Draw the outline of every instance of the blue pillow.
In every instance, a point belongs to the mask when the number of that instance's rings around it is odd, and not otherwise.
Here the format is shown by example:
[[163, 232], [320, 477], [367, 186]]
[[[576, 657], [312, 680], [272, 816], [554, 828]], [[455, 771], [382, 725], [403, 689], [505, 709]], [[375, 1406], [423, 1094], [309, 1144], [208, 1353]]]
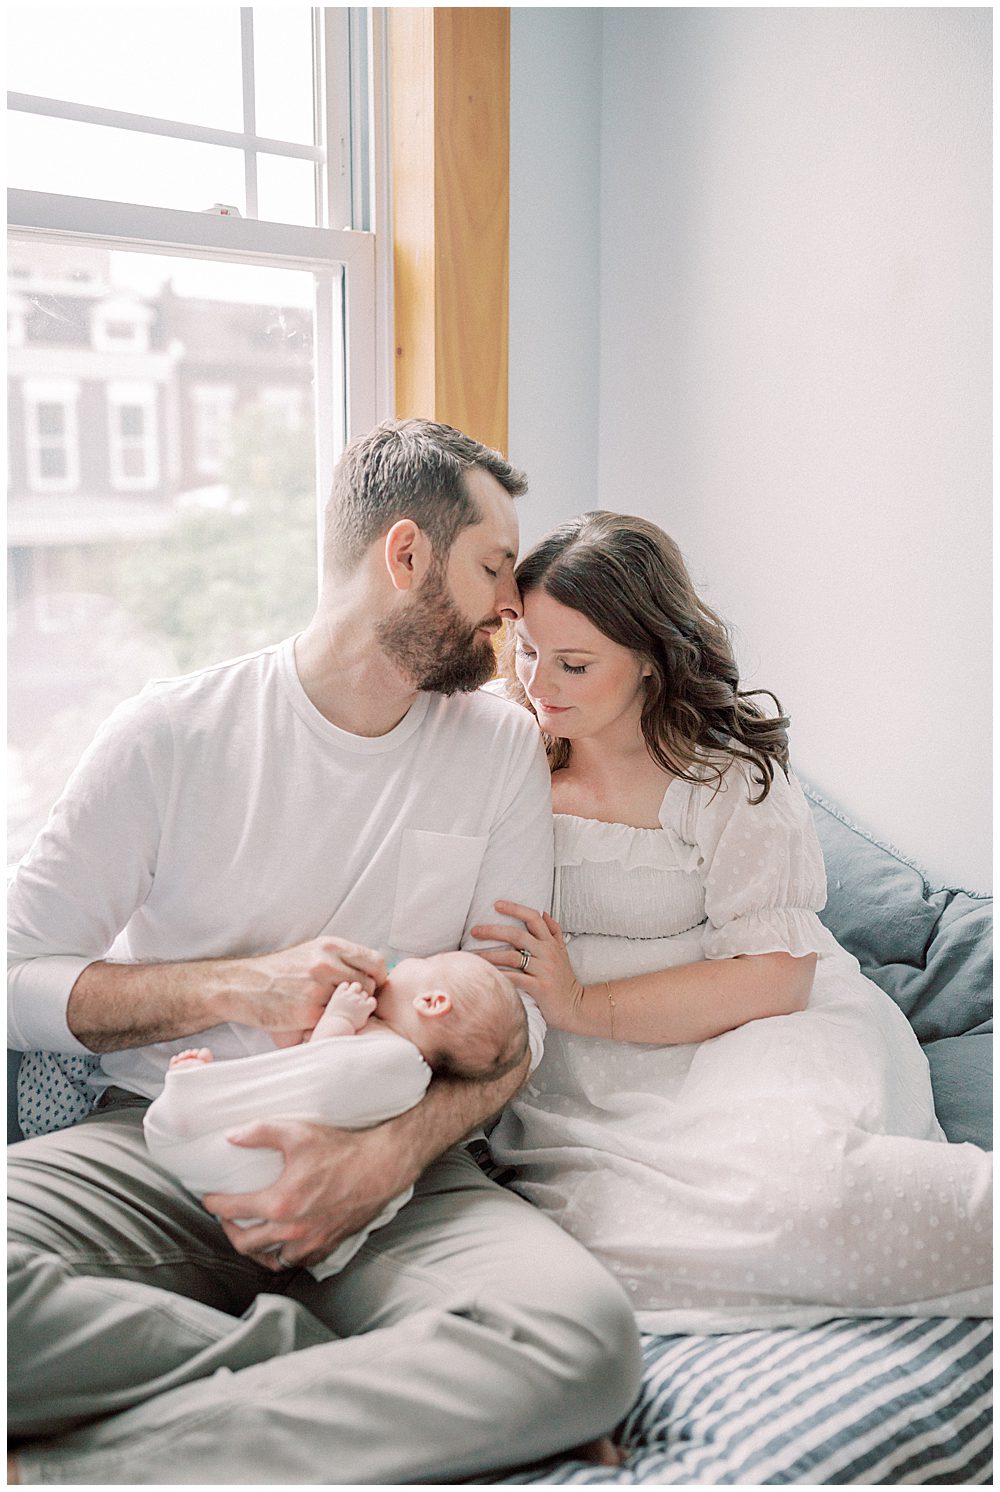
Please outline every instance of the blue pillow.
[[992, 1148], [992, 898], [972, 892], [931, 886], [919, 869], [889, 846], [879, 843], [804, 784], [824, 854], [828, 881], [828, 902], [820, 917], [841, 944], [858, 959], [864, 973], [890, 995], [909, 1019], [928, 1056], [939, 1121], [951, 1141], [968, 1140]]

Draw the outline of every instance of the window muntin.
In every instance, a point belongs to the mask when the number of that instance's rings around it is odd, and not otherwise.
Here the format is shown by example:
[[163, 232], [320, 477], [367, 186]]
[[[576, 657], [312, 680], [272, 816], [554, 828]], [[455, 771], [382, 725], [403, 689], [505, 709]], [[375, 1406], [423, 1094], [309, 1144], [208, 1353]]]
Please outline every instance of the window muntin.
[[8, 114], [8, 179], [12, 185], [50, 193], [87, 196], [105, 200], [137, 201], [156, 206], [198, 211], [210, 208], [216, 202], [231, 204], [247, 216], [244, 164], [240, 153], [217, 145], [129, 132], [116, 128], [24, 113]]

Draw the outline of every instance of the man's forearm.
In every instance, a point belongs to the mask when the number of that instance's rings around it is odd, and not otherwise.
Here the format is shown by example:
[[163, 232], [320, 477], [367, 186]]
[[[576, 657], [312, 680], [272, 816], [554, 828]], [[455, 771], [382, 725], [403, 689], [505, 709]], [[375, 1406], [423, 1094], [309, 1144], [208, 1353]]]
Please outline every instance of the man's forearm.
[[383, 956], [364, 946], [329, 935], [274, 952], [247, 957], [148, 964], [116, 964], [99, 961], [87, 966], [76, 980], [67, 1004], [67, 1023], [73, 1035], [93, 1052], [113, 1051], [191, 1036], [228, 1021], [243, 1024], [275, 1034], [292, 1032], [302, 1040], [322, 1018], [331, 995], [340, 983], [356, 981], [369, 994], [387, 977]]
[[73, 1035], [94, 1053], [110, 1052], [198, 1034], [230, 1018], [227, 1014], [231, 960], [205, 960], [190, 962], [149, 964], [117, 964], [99, 961], [86, 966], [73, 986], [66, 1010], [67, 1023]]
[[393, 1139], [407, 1160], [411, 1183], [435, 1159], [504, 1107], [522, 1086], [529, 1072], [530, 1060], [527, 1054], [520, 1065], [500, 1078], [486, 1084], [451, 1078], [434, 1078], [422, 1103], [382, 1127], [387, 1131], [394, 1130]]

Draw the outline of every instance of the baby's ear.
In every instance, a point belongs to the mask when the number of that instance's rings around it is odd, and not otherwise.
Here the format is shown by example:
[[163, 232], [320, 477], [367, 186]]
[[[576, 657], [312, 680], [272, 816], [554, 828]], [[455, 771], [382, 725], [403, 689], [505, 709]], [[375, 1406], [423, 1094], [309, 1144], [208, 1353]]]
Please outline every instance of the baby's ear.
[[446, 991], [437, 990], [414, 997], [413, 1006], [421, 1016], [434, 1017], [445, 1015], [452, 1010], [452, 998]]

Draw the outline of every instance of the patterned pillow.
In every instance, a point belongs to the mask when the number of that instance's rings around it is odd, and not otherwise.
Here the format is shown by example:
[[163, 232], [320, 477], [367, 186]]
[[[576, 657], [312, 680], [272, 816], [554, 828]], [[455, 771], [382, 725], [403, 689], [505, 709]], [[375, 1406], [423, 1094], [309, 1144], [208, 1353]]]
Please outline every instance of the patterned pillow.
[[22, 1135], [27, 1138], [63, 1129], [85, 1117], [92, 1109], [99, 1093], [91, 1081], [101, 1065], [96, 1056], [78, 1056], [39, 1052], [23, 1053], [17, 1072], [17, 1120]]

